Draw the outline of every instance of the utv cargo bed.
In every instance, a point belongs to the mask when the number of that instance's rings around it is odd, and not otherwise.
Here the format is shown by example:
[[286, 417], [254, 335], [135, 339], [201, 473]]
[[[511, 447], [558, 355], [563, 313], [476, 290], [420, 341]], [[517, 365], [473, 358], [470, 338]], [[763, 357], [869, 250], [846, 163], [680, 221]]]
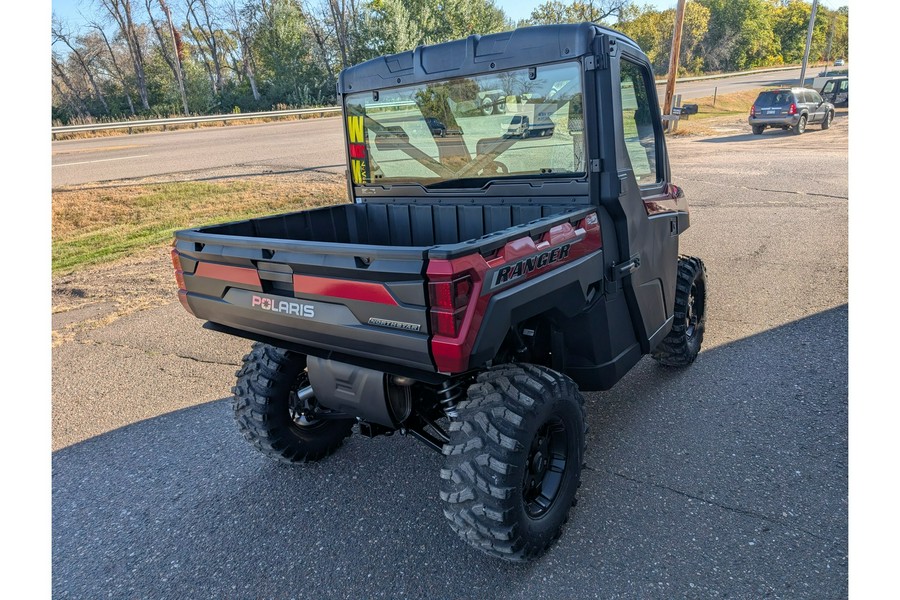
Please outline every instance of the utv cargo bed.
[[287, 342], [309, 354], [327, 358], [356, 358], [432, 372], [440, 369], [432, 355], [427, 276], [429, 269], [464, 256], [480, 256], [484, 264], [513, 240], [525, 240], [532, 253], [540, 247], [542, 235], [576, 237], [574, 225], [596, 210], [590, 207], [549, 205], [425, 205], [368, 203], [346, 204], [177, 232], [173, 258], [182, 281], [180, 298], [191, 313], [212, 323], [214, 328], [260, 340], [275, 339]]

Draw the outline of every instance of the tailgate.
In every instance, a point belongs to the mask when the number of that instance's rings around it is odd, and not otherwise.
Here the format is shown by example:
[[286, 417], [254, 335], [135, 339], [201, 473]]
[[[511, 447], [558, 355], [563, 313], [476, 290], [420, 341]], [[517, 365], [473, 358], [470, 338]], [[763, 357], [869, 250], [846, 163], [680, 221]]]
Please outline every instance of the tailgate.
[[180, 299], [187, 309], [199, 318], [245, 332], [275, 338], [320, 351], [308, 353], [326, 356], [333, 352], [430, 371], [435, 371], [429, 350], [424, 263], [425, 249], [417, 247], [393, 247], [230, 236], [188, 230], [177, 232], [172, 254], [179, 274]]

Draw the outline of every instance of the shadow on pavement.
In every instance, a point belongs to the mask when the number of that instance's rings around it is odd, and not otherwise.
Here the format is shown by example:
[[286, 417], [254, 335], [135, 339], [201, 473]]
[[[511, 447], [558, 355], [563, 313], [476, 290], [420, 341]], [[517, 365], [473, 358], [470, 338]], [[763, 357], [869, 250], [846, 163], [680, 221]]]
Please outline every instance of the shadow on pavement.
[[[749, 129], [749, 124], [747, 124], [748, 132], [729, 136], [707, 138], [696, 140], [703, 143], [719, 143], [742, 142], [765, 142], [767, 138], [778, 137], [801, 137], [822, 132], [821, 126], [818, 122], [807, 126], [807, 128], [801, 136], [797, 136], [791, 130], [775, 129], [770, 128], [765, 130], [762, 135], [754, 135]], [[839, 120], [848, 118], [848, 109], [844, 108], [837, 108], [835, 111], [834, 119]]]
[[227, 398], [137, 423], [57, 451], [53, 456], [53, 597], [228, 598], [387, 598], [728, 597], [842, 597], [847, 590], [847, 308], [843, 306], [704, 352], [690, 369], [672, 372], [644, 359], [612, 392], [587, 395], [590, 432], [582, 489], [563, 536], [544, 559], [526, 566], [509, 566], [469, 549], [445, 524], [437, 492], [441, 457], [410, 439], [397, 436], [370, 440], [354, 435], [338, 453], [321, 463], [293, 468], [280, 466], [257, 454], [236, 432]]
[[813, 124], [808, 126], [804, 133], [798, 136], [790, 130], [774, 129], [767, 129], [760, 135], [755, 135], [749, 131], [744, 134], [738, 134], [729, 136], [699, 139], [698, 142], [707, 143], [755, 142], [764, 143], [769, 139], [774, 137], [785, 138], [791, 138], [795, 137], [799, 138], [815, 134], [821, 132], [821, 127], [817, 124]]

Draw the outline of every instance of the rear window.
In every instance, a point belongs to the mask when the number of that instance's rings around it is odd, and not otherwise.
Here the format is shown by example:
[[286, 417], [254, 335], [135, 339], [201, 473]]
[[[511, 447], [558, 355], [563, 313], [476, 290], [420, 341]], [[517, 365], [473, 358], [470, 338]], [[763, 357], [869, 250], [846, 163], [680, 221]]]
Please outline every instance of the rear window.
[[789, 92], [776, 92], [764, 92], [760, 94], [755, 103], [757, 107], [762, 108], [782, 106], [787, 106], [794, 102], [792, 94]]

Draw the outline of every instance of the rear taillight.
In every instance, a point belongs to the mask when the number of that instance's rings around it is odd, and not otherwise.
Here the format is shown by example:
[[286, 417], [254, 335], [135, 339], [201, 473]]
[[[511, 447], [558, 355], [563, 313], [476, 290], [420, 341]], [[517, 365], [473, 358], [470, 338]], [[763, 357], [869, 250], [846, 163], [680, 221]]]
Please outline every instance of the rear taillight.
[[177, 284], [179, 288], [178, 293], [178, 299], [187, 312], [192, 315], [195, 314], [188, 302], [184, 273], [179, 254], [176, 248], [173, 247], [171, 253], [171, 257]]
[[789, 108], [788, 115], [792, 115], [796, 114], [797, 110], [797, 107], [795, 103], [792, 103]]
[[750, 109], [750, 116], [755, 116], [756, 112], [755, 105], [752, 105]]
[[180, 290], [186, 290], [186, 286], [184, 278], [184, 272], [181, 263], [179, 254], [176, 248], [173, 247], [171, 251], [171, 257], [177, 283]]
[[459, 333], [473, 290], [473, 282], [470, 275], [462, 275], [448, 281], [429, 282], [432, 334], [450, 337], [456, 337]]

